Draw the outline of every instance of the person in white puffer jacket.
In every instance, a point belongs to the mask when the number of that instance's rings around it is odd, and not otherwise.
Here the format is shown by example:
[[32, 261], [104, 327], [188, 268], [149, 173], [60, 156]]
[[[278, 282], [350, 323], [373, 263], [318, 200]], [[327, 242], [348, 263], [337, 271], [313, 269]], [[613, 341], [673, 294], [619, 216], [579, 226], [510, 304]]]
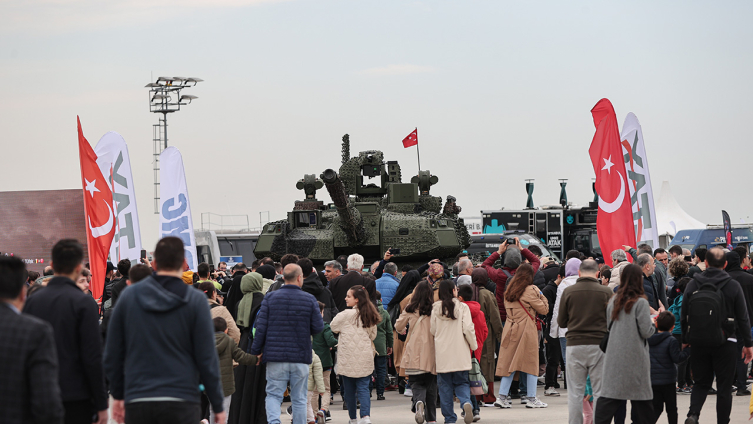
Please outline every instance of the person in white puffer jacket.
[[[372, 343], [377, 334], [377, 325], [381, 320], [381, 316], [374, 305], [369, 299], [368, 291], [362, 285], [355, 285], [348, 290], [345, 299], [347, 306], [351, 308], [338, 313], [330, 324], [333, 333], [339, 333], [337, 360], [335, 371], [337, 375], [342, 376], [345, 400], [348, 410], [350, 419], [349, 424], [371, 424], [370, 417], [370, 402], [369, 383], [374, 370], [374, 356], [376, 351]], [[357, 409], [356, 396], [360, 402], [360, 423], [356, 418]]]

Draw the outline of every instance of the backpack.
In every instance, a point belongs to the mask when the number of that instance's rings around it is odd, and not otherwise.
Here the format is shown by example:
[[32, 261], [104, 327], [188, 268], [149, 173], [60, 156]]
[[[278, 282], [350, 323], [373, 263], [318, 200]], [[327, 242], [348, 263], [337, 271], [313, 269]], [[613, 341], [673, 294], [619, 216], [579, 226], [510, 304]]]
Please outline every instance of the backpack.
[[728, 336], [725, 330], [728, 321], [725, 299], [722, 289], [732, 279], [728, 279], [717, 285], [710, 283], [703, 284], [686, 300], [688, 304], [688, 336], [687, 340], [693, 346], [717, 347], [722, 345], [726, 340]]

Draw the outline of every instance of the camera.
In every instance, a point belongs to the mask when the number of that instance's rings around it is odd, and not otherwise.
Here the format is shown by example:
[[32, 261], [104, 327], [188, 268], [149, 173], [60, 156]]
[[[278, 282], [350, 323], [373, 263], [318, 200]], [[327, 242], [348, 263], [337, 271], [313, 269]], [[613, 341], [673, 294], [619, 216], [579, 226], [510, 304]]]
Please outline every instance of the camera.
[[391, 248], [388, 250], [391, 255], [395, 256], [400, 254], [400, 249], [398, 248]]

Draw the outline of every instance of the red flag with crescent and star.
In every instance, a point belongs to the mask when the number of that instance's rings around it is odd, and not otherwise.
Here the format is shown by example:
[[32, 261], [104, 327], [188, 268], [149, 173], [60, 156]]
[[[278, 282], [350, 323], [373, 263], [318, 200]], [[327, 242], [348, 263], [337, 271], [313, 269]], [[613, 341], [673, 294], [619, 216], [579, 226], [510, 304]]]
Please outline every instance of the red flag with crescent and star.
[[417, 137], [417, 128], [406, 137], [402, 141], [405, 148], [407, 148], [418, 144]]
[[113, 208], [113, 197], [110, 187], [96, 162], [97, 157], [90, 145], [83, 134], [80, 121], [77, 116], [80, 163], [84, 200], [86, 225], [87, 229], [88, 254], [92, 277], [90, 289], [95, 299], [101, 298], [104, 287], [108, 253], [116, 230]]
[[591, 111], [596, 129], [589, 151], [596, 178], [595, 186], [598, 197], [597, 232], [602, 254], [605, 259], [609, 258], [612, 251], [619, 249], [624, 245], [635, 247], [636, 239], [629, 188], [627, 184], [627, 177], [619, 131], [615, 112], [611, 103], [608, 99], [604, 98], [597, 103]]

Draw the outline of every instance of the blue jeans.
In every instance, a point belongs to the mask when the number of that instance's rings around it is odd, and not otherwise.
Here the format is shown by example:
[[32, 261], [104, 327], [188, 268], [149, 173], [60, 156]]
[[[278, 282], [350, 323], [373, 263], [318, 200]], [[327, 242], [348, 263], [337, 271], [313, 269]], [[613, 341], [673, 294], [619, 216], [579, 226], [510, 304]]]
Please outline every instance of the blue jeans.
[[360, 402], [360, 417], [370, 416], [370, 401], [369, 384], [371, 380], [371, 376], [356, 378], [342, 376], [344, 397], [348, 408], [349, 418], [354, 421], [357, 417], [357, 407], [356, 396]]
[[371, 385], [371, 379], [370, 382], [370, 392], [374, 385], [375, 386], [377, 395], [384, 395], [385, 387], [385, 383], [387, 372], [387, 362], [388, 356], [374, 356], [374, 367], [375, 369], [373, 375], [375, 383]]
[[559, 338], [561, 351], [563, 365], [566, 365], [566, 348], [567, 344], [566, 339], [565, 337], [561, 337]]
[[290, 389], [290, 396], [292, 404], [292, 412], [293, 424], [307, 424], [307, 393], [309, 369], [309, 364], [277, 362], [267, 362], [266, 379], [267, 379], [266, 390], [267, 393], [265, 403], [268, 424], [280, 424], [280, 409], [285, 391], [289, 383]]
[[521, 371], [519, 375], [519, 384], [520, 394], [523, 395], [523, 393], [527, 393], [527, 386], [528, 378], [529, 374], [524, 373]]
[[457, 416], [454, 412], [454, 395], [459, 399], [461, 407], [466, 403], [470, 403], [470, 385], [468, 371], [455, 371], [457, 372], [441, 373], [437, 374], [438, 385], [441, 409], [443, 415], [445, 419], [444, 423], [455, 423], [457, 420]]
[[[523, 382], [525, 379], [526, 385], [526, 396], [532, 398], [536, 396], [537, 383], [537, 379], [536, 375], [528, 374], [520, 372], [520, 379], [521, 395], [523, 392]], [[512, 382], [514, 378], [515, 373], [514, 372], [507, 376], [502, 378], [500, 383], [499, 396], [508, 396]]]

